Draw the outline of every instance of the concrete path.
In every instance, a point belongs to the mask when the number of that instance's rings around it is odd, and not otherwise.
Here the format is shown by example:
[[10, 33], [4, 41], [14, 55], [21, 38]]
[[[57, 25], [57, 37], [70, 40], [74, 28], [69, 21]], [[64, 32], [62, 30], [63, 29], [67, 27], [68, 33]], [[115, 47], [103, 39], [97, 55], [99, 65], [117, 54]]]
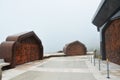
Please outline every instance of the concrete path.
[[[16, 67], [16, 68], [4, 71], [2, 76], [3, 76], [2, 80], [108, 80], [106, 77], [107, 77], [106, 72], [106, 62], [101, 62], [101, 71], [98, 70], [98, 61], [96, 58], [96, 66], [94, 66], [93, 62], [93, 60], [91, 64], [91, 59], [92, 55], [88, 55], [84, 56], [79, 56], [63, 57], [57, 57], [46, 59], [42, 61], [36, 61], [24, 64]], [[110, 63], [110, 70], [111, 68], [110, 74], [110, 78], [109, 80], [120, 80], [120, 68], [119, 66], [112, 63]]]

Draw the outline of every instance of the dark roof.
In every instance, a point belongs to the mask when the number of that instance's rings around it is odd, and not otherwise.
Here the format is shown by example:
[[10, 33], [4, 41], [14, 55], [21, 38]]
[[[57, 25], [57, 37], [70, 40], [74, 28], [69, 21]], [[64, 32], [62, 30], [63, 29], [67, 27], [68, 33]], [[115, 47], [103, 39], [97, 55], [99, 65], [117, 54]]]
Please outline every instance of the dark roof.
[[40, 40], [37, 36], [33, 31], [29, 31], [31, 32], [24, 32], [17, 34], [9, 36], [6, 38], [6, 41], [18, 41], [25, 38], [32, 36], [34, 36], [37, 40], [41, 41]]
[[93, 19], [92, 23], [98, 27], [98, 28], [102, 26], [109, 20], [110, 20], [110, 18], [114, 15], [116, 15], [114, 14], [120, 10], [120, 0], [102, 0], [102, 2], [101, 2], [97, 11], [95, 14], [94, 18]]

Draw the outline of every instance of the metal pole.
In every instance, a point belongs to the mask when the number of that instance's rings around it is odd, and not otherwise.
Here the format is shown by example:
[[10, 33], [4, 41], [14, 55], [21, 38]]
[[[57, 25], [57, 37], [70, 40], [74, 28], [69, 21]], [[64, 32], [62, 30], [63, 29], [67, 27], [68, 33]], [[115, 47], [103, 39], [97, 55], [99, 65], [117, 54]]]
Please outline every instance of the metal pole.
[[95, 56], [94, 58], [94, 67], [95, 65]]
[[0, 80], [2, 80], [2, 69], [1, 68], [3, 67], [0, 67]]
[[109, 61], [107, 57], [107, 76], [108, 80], [110, 78], [109, 71], [110, 73], [109, 68]]
[[91, 60], [91, 64], [92, 62], [92, 56], [90, 56]]
[[94, 67], [96, 65], [95, 60], [95, 55], [96, 53], [94, 51], [94, 57], [93, 55], [94, 59]]
[[101, 59], [99, 55], [99, 71], [101, 70], [101, 66], [100, 63], [101, 65], [100, 59]]

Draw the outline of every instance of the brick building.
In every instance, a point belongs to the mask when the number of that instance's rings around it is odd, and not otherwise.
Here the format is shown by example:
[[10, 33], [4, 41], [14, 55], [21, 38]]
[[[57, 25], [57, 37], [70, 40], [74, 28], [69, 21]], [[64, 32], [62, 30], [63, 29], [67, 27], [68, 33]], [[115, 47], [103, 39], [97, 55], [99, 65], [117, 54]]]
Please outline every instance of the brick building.
[[0, 48], [0, 58], [5, 59], [5, 61], [10, 63], [10, 67], [12, 68], [16, 66], [17, 65], [18, 65], [28, 62], [36, 60], [39, 60], [43, 58], [43, 48], [42, 43], [41, 41], [33, 31], [29, 32], [28, 32], [15, 35], [9, 36], [6, 38], [6, 41], [1, 43]]
[[120, 64], [120, 0], [102, 0], [92, 22], [96, 27], [97, 25], [97, 28], [100, 33], [100, 45], [101, 43], [100, 47], [101, 49], [102, 59], [105, 60], [107, 58], [112, 62], [119, 64]]
[[86, 54], [86, 50], [87, 50], [84, 44], [78, 41], [73, 41], [75, 42], [72, 42], [68, 44], [66, 44], [63, 50], [63, 52], [67, 55], [85, 55]]

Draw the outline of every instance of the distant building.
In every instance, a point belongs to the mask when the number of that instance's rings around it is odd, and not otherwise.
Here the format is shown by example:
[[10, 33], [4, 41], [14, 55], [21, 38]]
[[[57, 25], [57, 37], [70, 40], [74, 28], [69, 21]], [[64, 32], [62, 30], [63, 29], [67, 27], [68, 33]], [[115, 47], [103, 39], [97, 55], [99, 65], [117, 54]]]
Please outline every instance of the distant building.
[[75, 42], [72, 42], [68, 44], [66, 44], [63, 50], [63, 52], [67, 55], [85, 55], [87, 50], [84, 44], [78, 41], [73, 41]]
[[0, 48], [0, 58], [6, 59], [5, 60], [5, 61], [10, 63], [10, 67], [12, 68], [16, 66], [17, 65], [18, 65], [28, 62], [36, 60], [39, 60], [43, 58], [43, 46], [41, 41], [33, 31], [29, 32], [28, 32], [15, 35], [9, 36], [7, 37], [6, 41], [1, 43]]
[[120, 64], [120, 0], [102, 0], [102, 1], [96, 13], [92, 22], [96, 27], [97, 25], [97, 28], [100, 33], [100, 43], [102, 58], [104, 61], [107, 58], [112, 62], [119, 64]]

